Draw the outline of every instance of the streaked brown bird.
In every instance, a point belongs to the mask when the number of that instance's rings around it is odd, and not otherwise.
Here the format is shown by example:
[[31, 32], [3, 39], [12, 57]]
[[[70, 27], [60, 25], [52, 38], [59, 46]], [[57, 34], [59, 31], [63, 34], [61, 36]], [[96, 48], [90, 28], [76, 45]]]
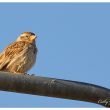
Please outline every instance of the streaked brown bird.
[[25, 32], [21, 34], [17, 39], [17, 40], [5, 48], [1, 54], [0, 55], [0, 71], [4, 71], [13, 73], [22, 74], [26, 74], [29, 69], [33, 66], [36, 60], [37, 50], [38, 52], [35, 42], [36, 37], [34, 33], [30, 32]]

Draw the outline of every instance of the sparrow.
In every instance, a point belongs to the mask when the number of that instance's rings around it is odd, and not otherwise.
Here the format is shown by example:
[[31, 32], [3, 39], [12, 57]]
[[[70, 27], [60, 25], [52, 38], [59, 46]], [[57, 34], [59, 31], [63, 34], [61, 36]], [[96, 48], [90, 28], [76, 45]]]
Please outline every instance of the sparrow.
[[35, 64], [36, 60], [36, 58], [38, 50], [36, 46], [35, 41], [37, 37], [34, 33], [30, 32], [23, 32], [17, 39], [17, 40], [6, 47], [0, 55], [0, 71], [2, 71], [18, 74], [26, 74], [28, 70], [30, 70], [33, 65]]

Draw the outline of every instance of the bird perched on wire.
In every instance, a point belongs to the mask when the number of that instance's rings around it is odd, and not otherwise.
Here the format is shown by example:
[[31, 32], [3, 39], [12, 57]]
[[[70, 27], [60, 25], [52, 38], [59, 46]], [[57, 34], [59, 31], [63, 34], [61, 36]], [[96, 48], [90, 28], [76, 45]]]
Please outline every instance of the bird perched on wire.
[[26, 74], [29, 69], [33, 66], [36, 60], [37, 50], [38, 52], [35, 42], [36, 37], [34, 33], [30, 32], [25, 32], [21, 34], [17, 39], [17, 40], [5, 48], [1, 54], [0, 55], [0, 71], [4, 71], [18, 74]]

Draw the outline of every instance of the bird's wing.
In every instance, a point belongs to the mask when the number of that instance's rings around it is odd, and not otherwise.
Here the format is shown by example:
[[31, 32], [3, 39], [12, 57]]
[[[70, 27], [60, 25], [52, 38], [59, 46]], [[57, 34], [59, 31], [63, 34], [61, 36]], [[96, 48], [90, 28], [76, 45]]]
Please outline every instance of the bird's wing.
[[15, 58], [16, 55], [19, 55], [20, 52], [25, 51], [23, 50], [27, 47], [28, 43], [29, 42], [17, 41], [19, 42], [15, 42], [11, 44], [6, 48], [4, 50], [0, 55], [0, 69], [1, 69], [5, 66], [14, 58]]

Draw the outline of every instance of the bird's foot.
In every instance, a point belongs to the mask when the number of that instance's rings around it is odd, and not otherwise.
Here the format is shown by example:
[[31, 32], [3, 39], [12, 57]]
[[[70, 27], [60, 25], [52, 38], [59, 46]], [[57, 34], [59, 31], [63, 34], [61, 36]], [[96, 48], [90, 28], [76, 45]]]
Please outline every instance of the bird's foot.
[[30, 74], [24, 73], [26, 74], [24, 75], [35, 76], [35, 74]]
[[31, 76], [35, 76], [35, 74], [31, 74]]

